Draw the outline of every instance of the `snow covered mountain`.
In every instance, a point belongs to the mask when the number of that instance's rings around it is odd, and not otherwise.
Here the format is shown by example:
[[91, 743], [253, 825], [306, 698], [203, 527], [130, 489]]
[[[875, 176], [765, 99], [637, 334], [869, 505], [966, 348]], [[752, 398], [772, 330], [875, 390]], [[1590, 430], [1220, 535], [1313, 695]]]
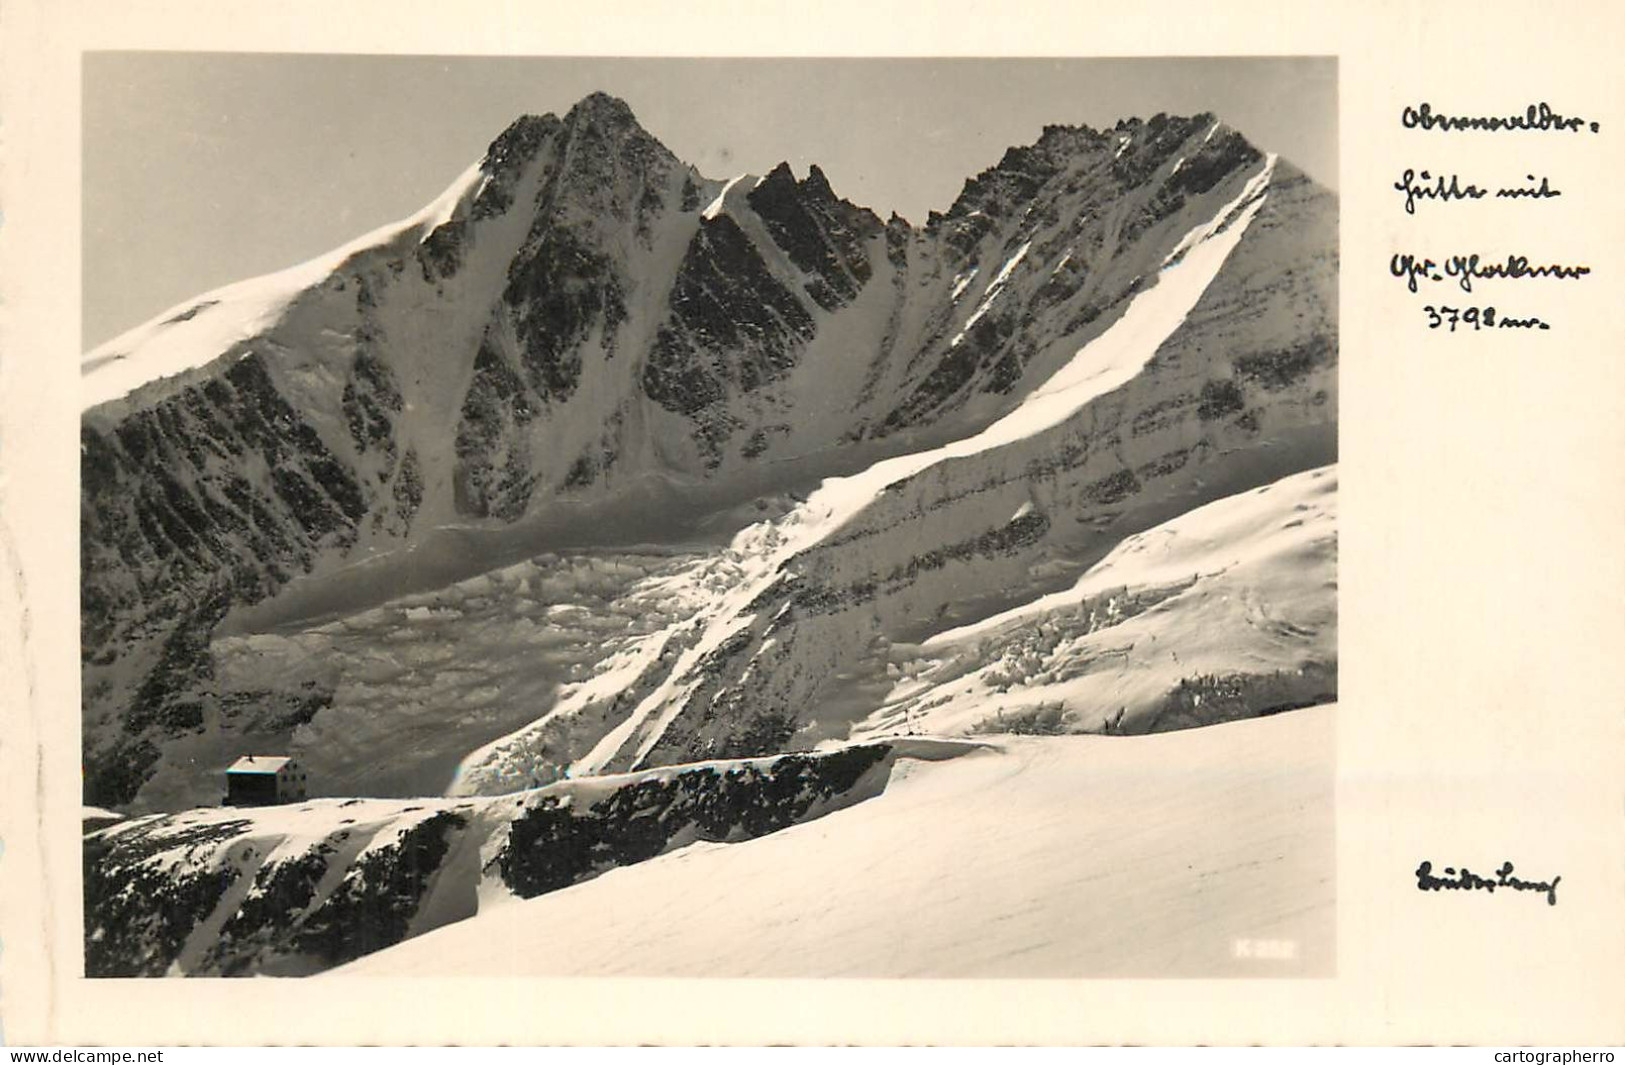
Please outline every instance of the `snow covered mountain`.
[[[128, 809], [174, 809], [218, 800], [218, 769], [245, 748], [292, 749], [311, 767], [313, 790], [328, 794], [495, 794], [575, 775], [778, 753], [857, 735], [980, 727], [971, 702], [1063, 731], [1147, 731], [1326, 700], [1336, 691], [1329, 486], [1285, 482], [1268, 493], [1309, 508], [1302, 533], [1281, 539], [1235, 515], [1172, 533], [1249, 539], [1180, 555], [1187, 575], [1149, 574], [1114, 601], [1097, 565], [1135, 536], [1203, 506], [1336, 461], [1336, 200], [1284, 161], [1261, 153], [1211, 115], [1126, 121], [1109, 130], [1054, 126], [968, 183], [952, 207], [919, 227], [844, 202], [817, 169], [710, 180], [670, 155], [616, 99], [595, 94], [563, 116], [522, 117], [432, 206], [315, 262], [207, 294], [85, 356], [81, 534], [86, 802]], [[1116, 611], [1137, 635], [1153, 614], [1178, 618], [1171, 650], [1229, 616], [1216, 603], [1269, 592], [1247, 636], [1117, 678], [1079, 665], [1107, 654], [1076, 609]], [[1066, 614], [1065, 638], [1038, 651], [1046, 665], [1007, 678], [962, 649], [970, 627], [989, 624], [1003, 647]]]

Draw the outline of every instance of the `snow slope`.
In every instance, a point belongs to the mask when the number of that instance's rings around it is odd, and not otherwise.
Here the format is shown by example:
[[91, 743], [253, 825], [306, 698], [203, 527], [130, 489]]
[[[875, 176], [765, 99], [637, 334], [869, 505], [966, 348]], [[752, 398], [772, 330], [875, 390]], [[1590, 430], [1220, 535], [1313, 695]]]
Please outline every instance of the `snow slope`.
[[[792, 547], [743, 606], [724, 606], [654, 699], [640, 701], [642, 723], [608, 765], [618, 767], [752, 752], [743, 741], [806, 744], [843, 735], [884, 696], [888, 650], [1063, 588], [1123, 540], [1189, 509], [1335, 460], [1335, 325], [1328, 322], [1327, 287], [1332, 265], [1311, 255], [1325, 224], [1301, 180], [1277, 165], [1267, 185], [1253, 181], [1264, 168], [1236, 173], [1195, 220], [1167, 237], [1169, 247], [1194, 228], [1211, 235], [1151, 279], [1081, 347], [1022, 402], [1019, 414], [951, 444], [879, 463], [859, 475], [827, 482], [800, 511], [812, 536], [785, 521], [772, 526]], [[1247, 702], [1230, 677], [1192, 677], [1191, 701], [1216, 684], [1223, 703]], [[1203, 284], [1202, 260], [1250, 218], [1218, 268]], [[1197, 290], [1187, 311], [1174, 296], [1186, 283]], [[764, 536], [753, 554], [774, 556], [778, 547]]]
[[316, 258], [281, 271], [232, 284], [190, 299], [93, 349], [82, 358], [81, 405], [87, 410], [127, 395], [138, 388], [196, 369], [271, 327], [301, 294], [325, 280], [358, 254], [405, 250], [423, 242], [441, 225], [462, 219], [488, 179], [478, 163], [465, 170], [439, 197], [411, 217], [380, 228]]
[[201, 809], [122, 821], [85, 837], [86, 974], [95, 977], [151, 975], [306, 975], [506, 903], [544, 894], [700, 840], [722, 843], [755, 838], [874, 797], [906, 761], [955, 758], [977, 749], [975, 742], [908, 739], [827, 752], [669, 767], [635, 774], [568, 780], [502, 798], [397, 800], [329, 799], [284, 806]]
[[[1216, 721], [1297, 703], [1330, 701], [1336, 688], [1336, 467], [1312, 470], [1203, 506], [1126, 540], [1070, 587], [966, 626], [936, 634], [916, 647], [895, 648], [893, 674], [904, 674], [876, 713], [853, 729], [854, 737], [915, 730], [944, 735], [1038, 717], [1055, 730], [1141, 732]], [[1179, 698], [1182, 683], [1190, 692], [1188, 707]]]
[[761, 839], [727, 846], [699, 844], [540, 898], [502, 908], [381, 952], [335, 971], [343, 975], [739, 977], [1014, 977], [1328, 975], [1334, 966], [1333, 708], [1323, 707], [1203, 729], [1144, 737], [1004, 737], [991, 750], [937, 763], [909, 763], [878, 798]]

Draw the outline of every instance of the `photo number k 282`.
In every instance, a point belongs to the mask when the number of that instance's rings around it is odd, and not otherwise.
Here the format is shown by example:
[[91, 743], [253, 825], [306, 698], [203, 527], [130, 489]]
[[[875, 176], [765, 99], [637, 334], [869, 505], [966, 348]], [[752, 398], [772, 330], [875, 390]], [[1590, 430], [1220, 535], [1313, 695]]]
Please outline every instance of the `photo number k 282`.
[[1469, 329], [1533, 329], [1548, 330], [1550, 325], [1535, 317], [1519, 318], [1499, 315], [1494, 306], [1460, 308], [1445, 306], [1426, 305], [1422, 308], [1428, 320], [1428, 329], [1445, 328], [1452, 332]]

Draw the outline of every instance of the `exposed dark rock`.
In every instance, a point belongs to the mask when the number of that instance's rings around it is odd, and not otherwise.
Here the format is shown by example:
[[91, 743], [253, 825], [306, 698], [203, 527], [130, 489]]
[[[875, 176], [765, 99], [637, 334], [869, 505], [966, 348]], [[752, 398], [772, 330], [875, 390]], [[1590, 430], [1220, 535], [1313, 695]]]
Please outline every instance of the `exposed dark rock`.
[[670, 317], [658, 332], [643, 374], [644, 393], [668, 410], [691, 416], [733, 391], [751, 392], [795, 366], [800, 348], [816, 332], [812, 318], [795, 297], [776, 280], [737, 223], [723, 214], [703, 224], [692, 240], [680, 266], [672, 292]]
[[1212, 421], [1243, 410], [1246, 405], [1244, 394], [1234, 381], [1227, 379], [1213, 379], [1205, 382], [1200, 395], [1200, 402], [1197, 409], [1198, 416], [1205, 421]]
[[1337, 663], [1322, 663], [1291, 672], [1206, 674], [1182, 679], [1137, 731], [1154, 732], [1172, 731], [1279, 713], [1337, 701]]
[[497, 858], [504, 882], [520, 897], [530, 897], [566, 887], [612, 867], [643, 861], [662, 852], [673, 838], [690, 829], [701, 839], [715, 841], [757, 837], [796, 824], [816, 805], [846, 792], [890, 751], [886, 744], [847, 748], [829, 755], [786, 755], [765, 767], [747, 766], [736, 769], [695, 768], [666, 780], [654, 779], [623, 787], [582, 814], [549, 798], [514, 821], [507, 845]]
[[432, 284], [446, 279], [454, 275], [462, 265], [464, 253], [464, 243], [468, 237], [467, 223], [460, 221], [448, 221], [435, 228], [418, 248], [418, 257], [424, 281]]
[[797, 184], [787, 164], [781, 162], [745, 198], [755, 212], [760, 216], [774, 240], [797, 267], [813, 276], [806, 289], [824, 310], [834, 310], [852, 300], [873, 275], [864, 247], [865, 240], [881, 228], [873, 215], [836, 198], [821, 170], [813, 165], [807, 178]]
[[1322, 366], [1335, 357], [1335, 345], [1331, 338], [1323, 334], [1316, 334], [1303, 343], [1289, 349], [1260, 352], [1239, 356], [1231, 362], [1238, 379], [1255, 382], [1267, 392], [1274, 392], [1288, 387], [1303, 379], [1316, 367]]
[[528, 438], [524, 431], [537, 412], [532, 395], [488, 338], [475, 358], [473, 379], [465, 399], [455, 444], [459, 461], [457, 473], [457, 504], [459, 511], [478, 516], [516, 517], [527, 507], [534, 484]]
[[[182, 389], [150, 407], [134, 411], [106, 433], [87, 423], [82, 433], [81, 554], [82, 655], [87, 662], [106, 660], [109, 650], [143, 646], [151, 656], [129, 690], [118, 736], [87, 737], [85, 795], [92, 804], [117, 805], [131, 801], [165, 741], [201, 728], [213, 700], [208, 644], [212, 629], [233, 602], [253, 602], [308, 565], [318, 548], [351, 542], [371, 503], [361, 484], [277, 390], [259, 353], [247, 352], [216, 378]], [[400, 398], [359, 358], [351, 409], [368, 444], [383, 440], [375, 416]], [[260, 466], [261, 488], [244, 476]]]
[[162, 976], [179, 953], [193, 927], [209, 915], [239, 873], [232, 867], [169, 871], [144, 864], [149, 855], [172, 846], [202, 847], [237, 837], [250, 823], [246, 821], [232, 821], [156, 836], [152, 826], [132, 826], [112, 838], [98, 834], [85, 838], [82, 851], [85, 924], [85, 972], [90, 977]]
[[481, 169], [489, 178], [475, 200], [471, 213], [475, 219], [482, 219], [505, 212], [513, 205], [515, 187], [521, 170], [537, 153], [548, 138], [560, 131], [562, 124], [555, 116], [525, 115], [514, 122], [491, 145], [481, 163]]
[[358, 451], [380, 450], [393, 462], [395, 447], [393, 436], [394, 417], [400, 413], [403, 401], [391, 371], [373, 352], [369, 346], [359, 346], [342, 399], [342, 408]]
[[[393, 846], [371, 850], [350, 866], [338, 887], [302, 921], [289, 943], [290, 950], [317, 958], [324, 967], [343, 963], [403, 941], [428, 885], [451, 846], [453, 835], [467, 826], [467, 818], [456, 812], [444, 811], [426, 818], [402, 833]], [[268, 916], [278, 918], [274, 910]]]
[[885, 228], [887, 256], [892, 265], [899, 270], [906, 270], [908, 266], [908, 250], [913, 234], [911, 229], [906, 221], [894, 213], [888, 221]]
[[606, 354], [613, 354], [616, 331], [627, 313], [620, 282], [610, 259], [569, 234], [550, 230], [528, 253], [513, 263], [503, 299], [512, 312], [519, 345], [519, 360], [529, 386], [544, 401], [568, 400], [580, 379], [583, 341], [596, 329]]
[[409, 526], [422, 502], [423, 489], [416, 450], [409, 448], [394, 479], [392, 493], [403, 528]]
[[1012, 311], [996, 311], [985, 314], [966, 331], [959, 344], [952, 346], [920, 384], [901, 404], [887, 415], [882, 428], [891, 431], [920, 424], [970, 386], [982, 372], [992, 371], [990, 391], [1009, 391], [1019, 374], [1020, 356], [1011, 355], [1011, 362], [1001, 370], [997, 368], [1003, 357], [1000, 353], [1016, 332], [1018, 316]]

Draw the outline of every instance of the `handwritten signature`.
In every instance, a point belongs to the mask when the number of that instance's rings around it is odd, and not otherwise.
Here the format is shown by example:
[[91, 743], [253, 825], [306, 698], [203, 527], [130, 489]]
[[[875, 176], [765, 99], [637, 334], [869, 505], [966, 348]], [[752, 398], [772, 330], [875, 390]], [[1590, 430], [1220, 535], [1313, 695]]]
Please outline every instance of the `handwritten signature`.
[[1445, 866], [1442, 877], [1433, 875], [1433, 864], [1424, 860], [1415, 871], [1418, 890], [1425, 891], [1456, 890], [1483, 890], [1493, 893], [1500, 887], [1515, 891], [1536, 891], [1545, 893], [1549, 905], [1556, 906], [1556, 892], [1562, 876], [1553, 877], [1550, 881], [1527, 881], [1513, 875], [1514, 865], [1509, 860], [1493, 873], [1494, 880], [1473, 873], [1464, 866], [1460, 869]]

